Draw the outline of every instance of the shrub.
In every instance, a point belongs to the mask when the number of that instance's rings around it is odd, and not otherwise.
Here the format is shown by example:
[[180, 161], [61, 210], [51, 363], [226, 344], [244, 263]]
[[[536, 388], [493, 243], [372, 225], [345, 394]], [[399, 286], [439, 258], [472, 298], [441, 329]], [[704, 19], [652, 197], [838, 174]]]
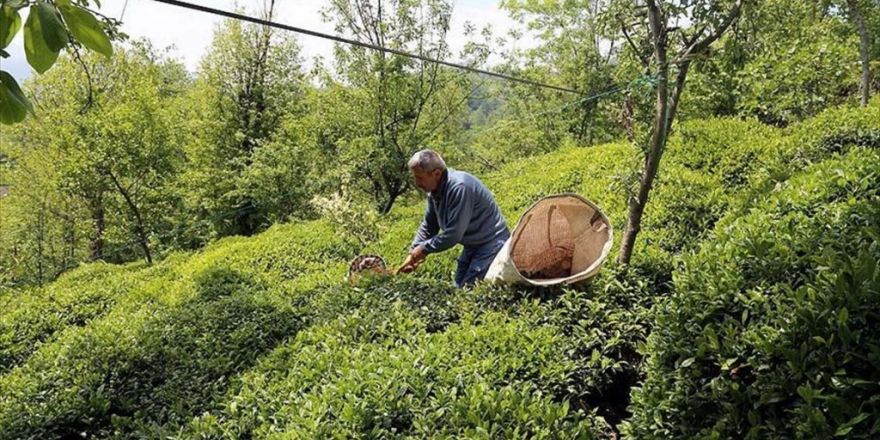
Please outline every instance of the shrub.
[[861, 147], [877, 147], [877, 133], [880, 129], [880, 100], [873, 100], [868, 107], [845, 106], [830, 108], [824, 111], [815, 117], [790, 127], [787, 132], [791, 141], [782, 147], [787, 161], [791, 160], [795, 161], [793, 170], [797, 170], [801, 166], [826, 159], [833, 153], [845, 153], [847, 149], [854, 146]]
[[224, 295], [192, 296], [187, 300], [172, 286], [163, 283], [172, 299], [159, 296], [143, 304], [125, 306], [87, 327], [68, 330], [53, 342], [43, 346], [22, 365], [0, 379], [0, 430], [5, 438], [33, 437], [37, 438], [60, 437], [82, 433], [98, 436], [140, 430], [190, 416], [223, 392], [233, 376], [251, 363], [262, 353], [296, 330], [302, 323], [293, 311], [251, 290]]
[[9, 303], [0, 309], [0, 374], [24, 361], [41, 344], [52, 339], [56, 333], [72, 326], [84, 326], [108, 312], [123, 297], [145, 279], [159, 276], [162, 264], [151, 270], [142, 270], [140, 263], [123, 267], [100, 263], [94, 263], [67, 274], [55, 283], [23, 293], [10, 294]]
[[[112, 437], [370, 437], [583, 438], [613, 436], [608, 427], [628, 418], [629, 388], [649, 374], [642, 390], [633, 395], [635, 415], [626, 429], [634, 436], [773, 435], [783, 433], [860, 435], [876, 417], [869, 394], [874, 352], [859, 358], [855, 343], [873, 348], [875, 312], [870, 261], [876, 261], [876, 241], [877, 157], [872, 132], [880, 127], [869, 111], [841, 108], [785, 130], [734, 119], [691, 121], [676, 129], [646, 215], [634, 264], [624, 273], [611, 260], [595, 280], [577, 288], [533, 289], [485, 286], [462, 292], [450, 286], [456, 251], [432, 257], [414, 276], [369, 277], [354, 286], [342, 282], [348, 262], [357, 252], [384, 254], [392, 268], [404, 256], [423, 212], [422, 196], [382, 218], [389, 231], [365, 247], [326, 220], [275, 226], [255, 237], [227, 237], [196, 253], [176, 255], [149, 269], [136, 265], [107, 270], [96, 266], [79, 269], [17, 305], [8, 292], [0, 294], [0, 346], [16, 364], [0, 377], [0, 437], [53, 437], [83, 434]], [[543, 195], [574, 190], [599, 204], [620, 232], [628, 209], [619, 184], [638, 163], [640, 151], [625, 142], [590, 148], [566, 146], [551, 153], [510, 162], [484, 178], [511, 221]], [[754, 404], [773, 416], [751, 424]], [[821, 427], [819, 413], [835, 428]], [[783, 375], [799, 378], [790, 388]], [[812, 164], [810, 173], [789, 178]]]
[[880, 221], [880, 153], [857, 148], [839, 159], [824, 161], [788, 182], [745, 216], [729, 216], [719, 223], [714, 240], [706, 241], [698, 253], [685, 259], [683, 270], [675, 275], [675, 294], [658, 308], [653, 331], [647, 342], [647, 379], [642, 387], [633, 392], [634, 415], [624, 431], [638, 438], [701, 437], [726, 438], [803, 437], [812, 438], [839, 435], [868, 438], [876, 434], [878, 413], [876, 397], [878, 342], [878, 272]]
[[[528, 321], [493, 312], [463, 316], [460, 322], [449, 324], [443, 332], [429, 332], [432, 316], [419, 313], [425, 308], [403, 300], [368, 302], [299, 334], [291, 344], [278, 349], [244, 377], [241, 390], [231, 396], [219, 411], [200, 416], [185, 431], [183, 437], [260, 437], [281, 433], [290, 438], [305, 438], [366, 436], [384, 438], [437, 436], [491, 438], [589, 438], [594, 434], [588, 417], [553, 399], [554, 391], [562, 387], [573, 364], [564, 356], [562, 340], [550, 326], [534, 326]], [[378, 284], [360, 291], [367, 297], [385, 297]]]
[[[0, 432], [4, 438], [34, 437], [39, 438], [86, 434], [105, 435], [161, 430], [163, 425], [176, 426], [222, 395], [235, 376], [256, 360], [258, 356], [300, 329], [308, 309], [294, 309], [296, 295], [310, 284], [290, 286], [291, 273], [317, 272], [317, 263], [333, 272], [333, 261], [348, 252], [320, 221], [309, 224], [274, 228], [257, 239], [228, 238], [191, 257], [140, 271], [137, 276], [150, 275], [147, 280], [116, 299], [115, 305], [84, 327], [65, 327], [54, 339], [40, 346], [24, 363], [0, 377]], [[55, 286], [61, 291], [74, 288], [63, 281]]]

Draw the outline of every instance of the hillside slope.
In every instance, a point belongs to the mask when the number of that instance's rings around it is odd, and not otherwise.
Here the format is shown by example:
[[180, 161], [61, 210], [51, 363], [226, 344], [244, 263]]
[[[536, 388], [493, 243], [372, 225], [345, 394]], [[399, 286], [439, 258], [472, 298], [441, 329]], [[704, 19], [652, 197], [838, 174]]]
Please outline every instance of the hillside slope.
[[[417, 275], [368, 281], [354, 288], [342, 282], [348, 260], [359, 252], [377, 252], [396, 264], [402, 258], [423, 211], [421, 204], [398, 207], [386, 220], [387, 231], [367, 248], [326, 221], [279, 225], [254, 238], [225, 238], [199, 252], [175, 254], [151, 267], [94, 264], [73, 271], [45, 288], [0, 295], [0, 438], [98, 437], [132, 438], [361, 437], [589, 438], [610, 436], [625, 419], [624, 431], [636, 437], [794, 433], [859, 432], [876, 419], [876, 409], [798, 405], [837, 392], [826, 388], [838, 364], [809, 360], [810, 371], [826, 374], [820, 383], [771, 381], [772, 399], [756, 386], [766, 376], [783, 375], [785, 355], [797, 340], [783, 334], [758, 340], [754, 329], [785, 329], [787, 314], [841, 314], [836, 297], [825, 288], [837, 280], [821, 268], [845, 267], [856, 304], [846, 308], [859, 325], [877, 321], [876, 272], [861, 266], [879, 257], [876, 242], [880, 132], [880, 101], [866, 109], [836, 108], [787, 130], [731, 119], [693, 121], [679, 128], [670, 145], [646, 215], [632, 269], [622, 274], [612, 262], [593, 283], [574, 289], [538, 290], [481, 287], [471, 292], [455, 291], [450, 283], [455, 251], [431, 259]], [[572, 190], [598, 203], [619, 229], [626, 218], [626, 198], [617, 188], [638, 165], [640, 151], [618, 142], [591, 148], [566, 147], [549, 154], [517, 161], [484, 178], [511, 223], [539, 196]], [[854, 341], [829, 340], [830, 328], [810, 326], [804, 317], [802, 334], [823, 339], [829, 352], [814, 346], [816, 354], [852, 353], [853, 344], [880, 344], [880, 335], [866, 330]], [[717, 381], [733, 367], [770, 368], [747, 385]], [[844, 369], [854, 366], [848, 380], [878, 383], [871, 368], [842, 360]], [[751, 416], [746, 405], [773, 400], [777, 406], [770, 421]], [[785, 301], [803, 289], [826, 292], [826, 302]], [[758, 289], [779, 305], [737, 304], [737, 297], [755, 295]], [[629, 418], [630, 388], [643, 381], [635, 395], [634, 417]], [[839, 391], [841, 401], [864, 395], [856, 382], [856, 391]], [[729, 316], [742, 320], [743, 330], [729, 332]], [[820, 426], [816, 414], [834, 413]]]

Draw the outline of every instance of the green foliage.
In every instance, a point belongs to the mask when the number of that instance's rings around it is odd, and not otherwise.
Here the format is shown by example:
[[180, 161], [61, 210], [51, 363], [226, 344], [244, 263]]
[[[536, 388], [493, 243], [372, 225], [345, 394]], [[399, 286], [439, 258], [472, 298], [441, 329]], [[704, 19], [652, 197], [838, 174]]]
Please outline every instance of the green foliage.
[[714, 239], [705, 242], [698, 253], [685, 259], [683, 270], [675, 275], [676, 294], [658, 311], [647, 348], [649, 357], [646, 382], [634, 395], [634, 416], [626, 429], [632, 436], [656, 438], [681, 437], [751, 437], [782, 436], [829, 437], [835, 435], [866, 438], [876, 434], [876, 428], [861, 422], [868, 418], [876, 420], [878, 410], [870, 383], [877, 381], [873, 347], [865, 353], [863, 344], [875, 345], [878, 288], [876, 267], [880, 212], [877, 208], [880, 157], [876, 151], [856, 149], [841, 157], [820, 163], [782, 185], [744, 216], [731, 215], [717, 226]]
[[[625, 416], [628, 387], [638, 378], [640, 365], [637, 349], [648, 329], [642, 311], [648, 308], [651, 288], [645, 281], [606, 274], [587, 292], [569, 291], [553, 300], [536, 302], [532, 293], [486, 289], [474, 296], [454, 291], [448, 281], [430, 283], [430, 277], [450, 278], [454, 256], [450, 253], [428, 263], [419, 277], [405, 277], [395, 283], [379, 278], [362, 287], [315, 287], [339, 282], [356, 245], [325, 222], [310, 222], [300, 226], [274, 228], [255, 239], [230, 238], [217, 243], [192, 261], [164, 269], [193, 279], [191, 287], [169, 288], [165, 302], [181, 297], [194, 301], [222, 301], [244, 286], [257, 286], [289, 299], [316, 343], [326, 344], [353, 332], [357, 339], [329, 352], [349, 365], [336, 379], [318, 382], [321, 373], [288, 374], [294, 361], [308, 369], [319, 360], [297, 345], [273, 368], [283, 372], [278, 386], [304, 387], [315, 412], [300, 413], [277, 399], [286, 392], [264, 394], [262, 381], [248, 386], [249, 375], [262, 374], [260, 365], [242, 377], [242, 389], [234, 385], [221, 400], [221, 385], [211, 395], [194, 393], [192, 398], [169, 396], [156, 405], [155, 416], [118, 414], [111, 409], [89, 426], [94, 430], [142, 431], [147, 423], [160, 423], [162, 433], [173, 433], [181, 421], [220, 400], [223, 411], [208, 413], [183, 430], [235, 437], [244, 432], [290, 432], [290, 436], [318, 434], [320, 426], [311, 424], [320, 410], [340, 415], [331, 425], [344, 432], [405, 432], [403, 425], [413, 433], [445, 432], [449, 435], [500, 436], [550, 435], [547, 426], [555, 427], [556, 437], [598, 436], [608, 429], [602, 420], [617, 421]], [[519, 215], [540, 195], [561, 191], [578, 191], [601, 203], [618, 223], [626, 206], [609, 188], [635, 157], [630, 146], [614, 144], [599, 149], [567, 148], [549, 155], [515, 162], [485, 180], [496, 190], [505, 212]], [[371, 248], [387, 256], [402, 255], [422, 211], [417, 205], [394, 211], [389, 232]], [[148, 294], [131, 293], [125, 304], [81, 330], [65, 330], [72, 334], [93, 333], [117, 316], [131, 316], [133, 305], [160, 293], [154, 289], [169, 283], [151, 276]], [[455, 376], [441, 375], [443, 394], [424, 394], [438, 389], [433, 376], [424, 377], [409, 367], [393, 373], [414, 356], [430, 356], [432, 372], [457, 371]], [[26, 373], [34, 362], [71, 337], [66, 335], [41, 348], [12, 373], [30, 378], [44, 373]], [[363, 322], [323, 330], [322, 326], [350, 313], [369, 315]], [[400, 382], [408, 384], [416, 410], [408, 409], [394, 398]], [[392, 375], [378, 375], [373, 389], [363, 384], [364, 372], [380, 368]], [[128, 383], [117, 392], [144, 400], [137, 383]], [[351, 404], [339, 406], [339, 391], [350, 390]], [[413, 341], [404, 347], [384, 341], [404, 338]], [[161, 350], [193, 346], [185, 339]], [[157, 356], [149, 346], [133, 356]], [[126, 325], [137, 329], [147, 325], [133, 319]], [[62, 421], [38, 429], [62, 429]], [[162, 405], [185, 408], [168, 414]], [[284, 414], [284, 419], [272, 419], [259, 414]], [[250, 404], [264, 411], [242, 413]], [[395, 337], [387, 336], [401, 327], [408, 330]], [[100, 343], [90, 350], [110, 350]], [[93, 382], [80, 388], [84, 390], [99, 386]], [[252, 392], [264, 397], [252, 403]], [[333, 277], [323, 275], [329, 264]], [[106, 419], [118, 421], [109, 428]], [[189, 308], [186, 313], [204, 316]], [[191, 368], [184, 364], [171, 370]]]
[[21, 18], [18, 10], [4, 3], [0, 9], [0, 23], [4, 24], [0, 28], [0, 49], [5, 49], [11, 42], [15, 35], [21, 27]]
[[0, 123], [9, 124], [23, 120], [28, 111], [33, 112], [32, 106], [12, 76], [8, 73], [4, 71], [0, 71], [0, 100]]
[[[857, 71], [855, 32], [838, 5], [781, 0], [749, 2], [743, 19], [694, 66], [680, 111], [690, 119], [675, 124], [645, 215], [634, 262], [625, 270], [610, 262], [591, 283], [574, 288], [530, 289], [481, 286], [465, 292], [451, 287], [455, 251], [432, 257], [415, 275], [366, 277], [354, 285], [343, 280], [348, 261], [359, 252], [383, 254], [392, 268], [403, 258], [422, 213], [422, 195], [410, 195], [405, 159], [418, 148], [441, 149], [451, 166], [480, 173], [511, 222], [542, 196], [571, 190], [597, 202], [621, 232], [649, 130], [654, 87], [646, 81], [600, 99], [580, 99], [453, 73], [431, 64], [345, 46], [337, 47], [331, 69], [318, 60], [313, 77], [303, 73], [297, 42], [268, 28], [224, 21], [195, 76], [150, 46], [135, 42], [105, 60], [77, 52], [81, 47], [109, 57], [113, 20], [93, 18], [85, 1], [4, 1], [0, 7], [0, 51], [22, 28], [19, 8], [32, 8], [24, 30], [27, 59], [40, 71], [55, 67], [20, 90], [9, 74], [0, 71], [0, 120], [6, 124], [25, 118], [32, 95], [40, 115], [12, 128], [0, 152], [0, 183], [12, 189], [0, 202], [0, 284], [32, 282], [36, 287], [0, 290], [0, 438], [615, 438], [620, 427], [631, 437], [877, 437], [878, 283], [880, 100], [865, 108], [828, 107], [851, 99]], [[619, 36], [620, 27], [645, 18], [629, 2], [515, 0], [502, 4], [537, 40], [537, 47], [504, 53], [500, 71], [590, 92], [643, 77], [644, 28], [632, 27], [633, 47]], [[341, 34], [427, 56], [453, 60], [447, 41], [453, 4], [444, 0], [409, 0], [382, 4], [382, 12], [364, 0], [334, 0], [323, 13]], [[669, 35], [674, 46], [698, 29], [716, 29], [731, 2], [662, 2], [665, 15], [685, 18]], [[481, 66], [502, 42], [483, 29], [458, 58]], [[159, 263], [116, 266], [86, 260], [133, 261], [146, 253], [207, 245], [197, 252], [167, 254]], [[880, 18], [875, 7], [866, 13], [870, 24]]]
[[[10, 55], [4, 50], [11, 42], [21, 27], [21, 19], [19, 10], [29, 6], [29, 11], [23, 34], [25, 54], [28, 63], [39, 73], [44, 73], [54, 65], [62, 49], [69, 47], [78, 56], [77, 48], [82, 45], [91, 50], [109, 57], [114, 52], [106, 31], [114, 33], [118, 22], [103, 16], [103, 26], [87, 8], [90, 2], [86, 0], [78, 0], [75, 4], [68, 0], [15, 0], [5, 1], [0, 6], [0, 57], [6, 58]], [[0, 114], [0, 123], [11, 124], [23, 121], [28, 112], [33, 113], [33, 108], [30, 102], [20, 89], [16, 81], [6, 71], [0, 71], [0, 101], [3, 105]]]
[[228, 267], [220, 266], [208, 267], [195, 274], [193, 281], [199, 298], [210, 301], [231, 295], [237, 292], [248, 292], [254, 289], [262, 290], [266, 288], [257, 286], [257, 283], [250, 277], [235, 270]]
[[27, 60], [38, 73], [43, 73], [55, 64], [59, 51], [67, 45], [67, 34], [54, 6], [50, 3], [38, 1], [30, 9], [24, 32], [24, 44]]
[[786, 125], [814, 115], [828, 107], [853, 100], [857, 91], [859, 74], [858, 37], [854, 28], [838, 14], [834, 14], [820, 2], [805, 2], [794, 0], [771, 0], [748, 5], [737, 29], [720, 43], [717, 56], [695, 66], [688, 92], [684, 95], [683, 112], [698, 116], [709, 114], [724, 115], [742, 114], [756, 116], [765, 122], [780, 125]]
[[119, 51], [109, 60], [96, 56], [84, 57], [83, 62], [90, 70], [102, 72], [102, 76], [93, 80], [91, 89], [73, 87], [87, 76], [76, 61], [66, 57], [53, 70], [34, 81], [30, 88], [45, 108], [40, 116], [8, 129], [2, 148], [11, 165], [4, 174], [4, 182], [12, 186], [11, 194], [0, 202], [4, 211], [0, 263], [7, 271], [4, 281], [41, 283], [50, 280], [68, 268], [87, 258], [124, 261], [146, 256], [146, 250], [163, 244], [156, 232], [167, 227], [168, 214], [177, 204], [170, 177], [178, 173], [182, 160], [177, 144], [180, 135], [172, 128], [173, 116], [167, 105], [186, 81], [181, 64], [164, 57], [145, 43], [136, 43]]
[[790, 127], [791, 144], [784, 146], [787, 155], [802, 164], [808, 164], [822, 159], [833, 153], [843, 152], [854, 146], [877, 148], [876, 135], [878, 128], [877, 120], [880, 116], [880, 99], [875, 99], [866, 107], [844, 106], [828, 109], [822, 112], [815, 117]]
[[[61, 284], [53, 284], [25, 295], [19, 295], [14, 305], [4, 308], [0, 316], [0, 373], [13, 368], [27, 358], [41, 343], [50, 339], [58, 332], [72, 326], [84, 326], [94, 319], [98, 318], [110, 310], [120, 297], [128, 293], [130, 289], [145, 277], [155, 276], [158, 271], [146, 271], [138, 273], [138, 265], [117, 268], [109, 267], [105, 264], [96, 264], [75, 272], [76, 277], [63, 277]], [[133, 276], [130, 272], [135, 272], [138, 276]]]
[[[284, 120], [299, 114], [299, 101], [305, 89], [298, 44], [291, 35], [280, 33], [270, 28], [227, 19], [215, 31], [210, 49], [201, 62], [196, 82], [176, 104], [180, 119], [189, 121], [182, 127], [182, 143], [187, 165], [178, 179], [184, 206], [183, 218], [197, 218], [203, 223], [197, 228], [189, 228], [177, 239], [190, 245], [200, 245], [212, 239], [234, 234], [249, 235], [264, 230], [275, 221], [307, 217], [306, 204], [310, 197], [309, 185], [304, 184], [307, 159], [300, 144], [274, 140]], [[271, 19], [272, 11], [263, 11]]]
[[[313, 219], [320, 214], [310, 200], [343, 191], [356, 207], [369, 204], [381, 213], [415, 200], [404, 163], [412, 152], [425, 147], [441, 150], [452, 165], [483, 174], [496, 171], [519, 158], [618, 139], [622, 135], [642, 147], [648, 139], [654, 89], [647, 81], [633, 87], [631, 80], [645, 76], [638, 45], [631, 47], [618, 33], [632, 12], [627, 2], [540, 2], [516, 0], [501, 5], [521, 26], [506, 36], [496, 36], [487, 28], [465, 27], [466, 45], [457, 58], [473, 65], [590, 92], [628, 84], [632, 87], [587, 99], [466, 74], [393, 55], [340, 46], [331, 61], [316, 60], [312, 74], [304, 73], [298, 43], [289, 35], [268, 28], [231, 21], [221, 23], [198, 71], [192, 74], [157, 50], [147, 50], [148, 64], [129, 64], [130, 54], [103, 62], [80, 51], [58, 57], [58, 74], [36, 79], [21, 92], [10, 76], [0, 73], [0, 118], [10, 121], [25, 115], [28, 94], [44, 105], [40, 120], [12, 133], [3, 150], [12, 194], [0, 204], [11, 214], [0, 220], [0, 277], [6, 284], [43, 283], [81, 262], [96, 259], [124, 262], [175, 249], [196, 249], [221, 236], [255, 234], [278, 222]], [[788, 125], [852, 96], [855, 34], [842, 9], [785, 0], [749, 3], [733, 34], [713, 45], [707, 58], [694, 62], [681, 110], [686, 116], [750, 115]], [[451, 6], [446, 0], [409, 1], [383, 5], [383, 13], [363, 0], [330, 2], [323, 17], [341, 32], [427, 56], [454, 59], [447, 36]], [[712, 175], [688, 165], [691, 174], [674, 166], [666, 173], [669, 187], [688, 185], [687, 191], [669, 191], [670, 202], [645, 214], [671, 232], [648, 238], [654, 242], [638, 250], [647, 269], [665, 283], [673, 266], [670, 257], [709, 230], [732, 196]], [[20, 29], [19, 7], [42, 9], [66, 28], [70, 51], [85, 47], [104, 54], [109, 40], [118, 36], [113, 19], [88, 15], [89, 1], [8, 1], [2, 5], [3, 41]], [[667, 12], [717, 25], [727, 3], [707, 2], [693, 12], [672, 1]], [[615, 179], [615, 196], [627, 198], [638, 178], [629, 156]], [[872, 143], [871, 131], [828, 140], [828, 150], [844, 142]], [[525, 30], [536, 38], [537, 47], [505, 51]], [[570, 184], [547, 182], [546, 187], [575, 189], [590, 177], [572, 172]], [[125, 72], [150, 65], [152, 82]], [[644, 29], [631, 27], [630, 37], [642, 42]], [[869, 23], [877, 22], [877, 10], [866, 8]], [[501, 56], [501, 64], [486, 66], [490, 56]], [[73, 64], [81, 56], [89, 69], [84, 71]], [[527, 200], [540, 190], [510, 196]], [[749, 168], [754, 156], [742, 156], [742, 167]], [[36, 144], [40, 153], [19, 154]], [[736, 158], [725, 166], [735, 175]], [[590, 187], [591, 194], [607, 188]]]
[[68, 0], [58, 2], [58, 9], [60, 12], [69, 28], [70, 33], [72, 37], [89, 49], [108, 57], [112, 56], [112, 47], [109, 39], [94, 16], [87, 11], [80, 7], [72, 4]]
[[[162, 423], [189, 415], [225, 389], [228, 377], [250, 364], [257, 355], [297, 328], [298, 322], [294, 314], [268, 302], [266, 298], [244, 292], [234, 292], [220, 298], [188, 301], [178, 305], [158, 304], [146, 314], [140, 312], [110, 315], [76, 337], [62, 338], [56, 343], [43, 348], [21, 368], [4, 377], [0, 384], [5, 396], [18, 396], [22, 403], [30, 399], [36, 406], [25, 408], [4, 402], [2, 420], [4, 434], [13, 438], [20, 435], [63, 436], [82, 431], [92, 433], [129, 431], [144, 423]], [[42, 381], [26, 373], [48, 372]], [[66, 384], [63, 391], [50, 384]]]
[[[316, 106], [325, 108], [316, 111], [334, 118], [355, 119], [355, 124], [344, 131], [342, 136], [325, 140], [318, 145], [318, 153], [337, 166], [331, 171], [336, 178], [347, 176], [357, 189], [371, 200], [377, 211], [387, 214], [400, 196], [410, 189], [410, 178], [406, 163], [412, 154], [421, 149], [448, 143], [453, 137], [467, 100], [472, 94], [469, 77], [443, 68], [439, 65], [392, 54], [380, 53], [362, 48], [338, 45], [335, 49], [335, 68], [333, 72], [320, 72], [328, 93], [335, 94], [326, 102], [315, 102]], [[398, 48], [428, 57], [441, 59], [450, 55], [447, 37], [453, 5], [447, 0], [427, 0], [392, 2], [377, 8], [364, 0], [334, 0], [322, 11], [325, 21], [332, 23], [339, 32], [351, 35], [364, 42]], [[326, 106], [341, 100], [349, 101], [344, 106], [358, 109], [354, 115], [341, 113], [335, 108]], [[342, 125], [335, 121], [324, 121], [321, 126]]]
[[[577, 1], [551, 1], [510, 0], [501, 2], [501, 6], [540, 42], [536, 47], [514, 51], [506, 56], [506, 68], [524, 77], [581, 91], [586, 95], [599, 93], [615, 84], [614, 71], [617, 66], [612, 54], [613, 48], [603, 47], [602, 4], [593, 0]], [[614, 122], [618, 108], [600, 99], [589, 99], [577, 102], [575, 97], [561, 97], [558, 93], [524, 86], [498, 85], [510, 89], [501, 114], [521, 122], [512, 124], [505, 118], [497, 122], [502, 133], [481, 142], [490, 147], [506, 143], [517, 142], [516, 148], [511, 148], [508, 153], [526, 154], [553, 150], [566, 138], [588, 145], [611, 141], [620, 131]], [[500, 154], [492, 156], [503, 161], [508, 156]], [[539, 139], [516, 136], [527, 133]]]
[[489, 311], [478, 315], [467, 315], [439, 329], [436, 325], [448, 321], [448, 315], [437, 315], [435, 310], [453, 310], [469, 300], [453, 292], [449, 283], [436, 285], [403, 281], [327, 291], [324, 304], [348, 304], [350, 310], [334, 312], [265, 359], [259, 366], [244, 376], [242, 389], [228, 398], [221, 411], [200, 416], [185, 431], [184, 438], [207, 436], [229, 438], [278, 435], [294, 437], [359, 436], [403, 438], [409, 436], [439, 436], [490, 438], [591, 438], [592, 428], [582, 415], [552, 401], [552, 390], [560, 387], [572, 365], [563, 354], [559, 336], [549, 327], [532, 327], [528, 321]]
[[[876, 273], [878, 100], [866, 108], [839, 107], [781, 129], [752, 120], [713, 117], [677, 124], [647, 208], [634, 263], [625, 271], [611, 263], [587, 286], [541, 290], [481, 286], [466, 292], [451, 287], [455, 251], [434, 256], [413, 275], [368, 277], [354, 286], [343, 281], [348, 260], [363, 251], [383, 255], [392, 267], [403, 258], [422, 213], [422, 198], [406, 196], [402, 163], [413, 149], [439, 145], [453, 168], [495, 170], [481, 174], [511, 222], [542, 196], [572, 190], [598, 203], [620, 232], [641, 151], [626, 141], [591, 147], [572, 141], [586, 108], [563, 116], [539, 113], [565, 103], [548, 95], [532, 103], [530, 90], [517, 88], [464, 137], [455, 134], [474, 90], [497, 90], [416, 62], [340, 48], [333, 80], [319, 65], [321, 88], [304, 83], [295, 43], [258, 28], [224, 23], [194, 82], [180, 67], [147, 49], [120, 50], [109, 63], [90, 61], [101, 74], [93, 97], [102, 105], [72, 119], [88, 96], [69, 59], [28, 87], [52, 107], [43, 120], [19, 125], [2, 155], [15, 161], [0, 176], [15, 189], [0, 201], [0, 263], [6, 280], [37, 274], [42, 282], [88, 256], [102, 205], [109, 225], [102, 236], [118, 262], [137, 258], [131, 243], [138, 223], [145, 226], [151, 247], [194, 247], [226, 235], [266, 230], [253, 237], [225, 237], [197, 252], [173, 254], [154, 265], [85, 264], [44, 287], [0, 291], [0, 438], [87, 436], [114, 438], [610, 438], [623, 421], [632, 436], [870, 436], [875, 420]], [[407, 50], [445, 52], [445, 40], [422, 41], [423, 29], [443, 29], [446, 2], [404, 2], [382, 25]], [[570, 50], [578, 46], [550, 36], [556, 19], [574, 25], [565, 36], [584, 42], [594, 35], [576, 27], [588, 18], [567, 4], [520, 2], [549, 48]], [[559, 64], [567, 82], [590, 79], [582, 57], [536, 51], [525, 74], [550, 79], [550, 64]], [[595, 110], [597, 140], [619, 129], [605, 125], [617, 111], [610, 103]], [[328, 12], [339, 26], [359, 3], [335, 2]], [[365, 203], [389, 206], [396, 181], [402, 202], [380, 219]], [[632, 89], [623, 106], [644, 107], [650, 87]], [[629, 55], [621, 55], [618, 79], [639, 74]], [[422, 7], [435, 11], [439, 23], [423, 22], [413, 14]], [[118, 187], [134, 189], [138, 219]], [[262, 53], [272, 60], [261, 75], [251, 68]], [[630, 388], [644, 382], [631, 407]], [[428, 94], [419, 78], [438, 82]], [[299, 222], [268, 227], [289, 218]]]
[[[756, 115], [766, 121], [783, 124], [799, 120], [817, 113], [829, 105], [841, 103], [845, 88], [851, 88], [855, 82], [857, 65], [856, 46], [850, 38], [837, 37], [830, 31], [820, 28], [804, 37], [811, 37], [811, 41], [796, 42], [794, 46], [767, 51], [746, 66], [743, 72], [746, 98], [739, 104], [745, 112]], [[842, 64], [841, 60], [853, 60]]]
[[[141, 269], [132, 267], [113, 274], [95, 267], [66, 276], [42, 295], [47, 301], [32, 301], [10, 309], [11, 332], [4, 328], [3, 352], [27, 359], [0, 377], [0, 438], [55, 437], [85, 432], [100, 436], [126, 436], [138, 432], [158, 435], [201, 412], [222, 395], [238, 373], [251, 366], [258, 356], [299, 330], [316, 309], [309, 306], [305, 292], [315, 287], [297, 275], [306, 271], [333, 274], [341, 280], [345, 261], [350, 257], [340, 240], [334, 239], [330, 227], [319, 223], [272, 229], [255, 241], [229, 240], [219, 242], [192, 259], [169, 259], [165, 265]], [[81, 301], [83, 288], [103, 287], [93, 293], [93, 301]], [[18, 324], [37, 323], [45, 328], [43, 335], [32, 334], [32, 329]], [[7, 333], [14, 337], [7, 346]], [[339, 261], [335, 271], [330, 262]], [[53, 312], [57, 317], [40, 317]], [[286, 282], [297, 278], [295, 286]]]

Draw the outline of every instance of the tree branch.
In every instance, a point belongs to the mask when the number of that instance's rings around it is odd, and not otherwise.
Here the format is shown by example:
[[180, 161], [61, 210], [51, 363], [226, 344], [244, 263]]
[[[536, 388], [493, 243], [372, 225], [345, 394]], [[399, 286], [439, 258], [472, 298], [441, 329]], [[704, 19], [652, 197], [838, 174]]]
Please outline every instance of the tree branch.
[[626, 25], [618, 15], [618, 19], [620, 23], [622, 32], [626, 40], [635, 54], [641, 62], [645, 68], [649, 68], [649, 60], [643, 55], [641, 50], [639, 50], [631, 38], [627, 30], [628, 29]]
[[704, 53], [710, 45], [723, 35], [726, 30], [739, 16], [743, 4], [743, 0], [736, 0], [730, 11], [718, 27], [712, 33], [702, 40], [698, 40], [698, 36], [702, 34], [702, 30], [694, 36], [692, 42], [681, 54], [675, 62], [677, 64], [694, 55]]
[[93, 81], [88, 67], [82, 58], [79, 50], [76, 45], [72, 46], [74, 57], [79, 65], [82, 67], [87, 79], [87, 90], [88, 92], [86, 102], [81, 107], [79, 111], [80, 115], [84, 114], [94, 103], [93, 86]]

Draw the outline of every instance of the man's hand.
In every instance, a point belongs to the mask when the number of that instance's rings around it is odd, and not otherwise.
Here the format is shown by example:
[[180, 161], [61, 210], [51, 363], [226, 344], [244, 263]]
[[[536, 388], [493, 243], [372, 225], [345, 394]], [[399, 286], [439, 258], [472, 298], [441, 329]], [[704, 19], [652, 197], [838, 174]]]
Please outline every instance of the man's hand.
[[426, 259], [427, 255], [424, 250], [422, 245], [419, 245], [412, 249], [404, 262], [397, 272], [400, 273], [411, 273]]

